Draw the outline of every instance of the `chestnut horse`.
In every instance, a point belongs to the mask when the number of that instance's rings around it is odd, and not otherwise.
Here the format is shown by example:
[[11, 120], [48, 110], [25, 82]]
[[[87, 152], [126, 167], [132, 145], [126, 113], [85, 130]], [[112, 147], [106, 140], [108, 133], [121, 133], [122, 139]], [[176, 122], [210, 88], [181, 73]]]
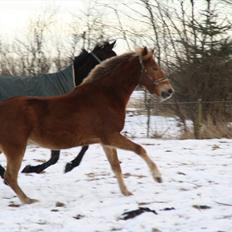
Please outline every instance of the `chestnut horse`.
[[[105, 41], [97, 44], [91, 52], [87, 52], [84, 48], [79, 56], [74, 57], [73, 64], [62, 70], [52, 74], [48, 74], [40, 75], [35, 78], [27, 77], [22, 78], [24, 79], [19, 79], [16, 77], [5, 77], [4, 81], [5, 81], [6, 86], [0, 86], [0, 100], [4, 100], [10, 97], [15, 96], [53, 96], [62, 95], [74, 89], [74, 87], [79, 85], [94, 67], [102, 61], [113, 56], [116, 56], [116, 53], [112, 50], [116, 42], [116, 41], [111, 42]], [[60, 156], [60, 150], [52, 150], [50, 159], [46, 162], [35, 166], [27, 165], [21, 172], [28, 173], [39, 173], [45, 170], [50, 166], [55, 164], [58, 160]], [[88, 146], [83, 146], [78, 154], [75, 159], [65, 165], [65, 172], [69, 172], [74, 168], [79, 165], [85, 153], [88, 150]], [[4, 179], [4, 169], [0, 164], [0, 176]], [[22, 90], [19, 90], [17, 85], [13, 83], [21, 83], [21, 86], [23, 86]], [[31, 82], [37, 91], [34, 91], [30, 84]], [[7, 86], [11, 86], [12, 91], [8, 90]], [[54, 91], [46, 91], [49, 87]], [[42, 84], [38, 85], [36, 81], [38, 81]], [[57, 83], [59, 84], [58, 87], [57, 89]], [[0, 76], [1, 81], [2, 76]]]
[[173, 89], [168, 79], [165, 78], [164, 74], [153, 58], [153, 51], [149, 50], [145, 47], [132, 52], [108, 59], [95, 67], [90, 73], [83, 83], [77, 87], [71, 92], [63, 96], [51, 97], [16, 97], [0, 102], [0, 150], [5, 154], [7, 162], [7, 166], [4, 178], [7, 183], [17, 195], [22, 203], [32, 203], [38, 201], [28, 197], [20, 188], [17, 181], [18, 174], [28, 141], [32, 141], [44, 147], [52, 149], [64, 149], [73, 147], [98, 143], [102, 145], [112, 169], [116, 176], [122, 194], [127, 195], [131, 195], [125, 184], [117, 155], [116, 148], [132, 151], [141, 157], [147, 164], [155, 180], [161, 182], [161, 175], [156, 165], [149, 157], [143, 147], [133, 142], [121, 134], [125, 122], [126, 106], [130, 96], [138, 84], [142, 85], [152, 94], [167, 98], [172, 95]]

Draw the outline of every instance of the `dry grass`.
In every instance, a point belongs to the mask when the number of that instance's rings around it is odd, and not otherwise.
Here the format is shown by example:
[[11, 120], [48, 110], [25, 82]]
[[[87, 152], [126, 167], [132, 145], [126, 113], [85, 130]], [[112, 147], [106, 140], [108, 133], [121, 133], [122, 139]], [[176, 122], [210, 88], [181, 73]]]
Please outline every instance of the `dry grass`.
[[223, 123], [219, 123], [221, 124], [213, 125], [209, 124], [205, 126], [202, 127], [201, 132], [201, 136], [203, 139], [218, 138], [232, 138], [232, 128], [229, 128], [228, 125], [227, 125]]
[[[229, 127], [228, 122], [220, 122], [215, 125], [212, 121], [213, 120], [207, 120], [207, 122], [202, 125], [200, 129], [200, 138], [203, 139], [209, 139], [218, 138], [216, 139], [225, 138], [232, 138], [232, 126], [230, 126]], [[195, 139], [194, 132], [193, 130], [185, 132], [183, 131], [180, 138], [183, 139]]]
[[194, 133], [192, 130], [185, 131], [183, 130], [180, 136], [180, 139], [184, 139], [182, 140], [187, 139], [194, 139], [195, 138]]

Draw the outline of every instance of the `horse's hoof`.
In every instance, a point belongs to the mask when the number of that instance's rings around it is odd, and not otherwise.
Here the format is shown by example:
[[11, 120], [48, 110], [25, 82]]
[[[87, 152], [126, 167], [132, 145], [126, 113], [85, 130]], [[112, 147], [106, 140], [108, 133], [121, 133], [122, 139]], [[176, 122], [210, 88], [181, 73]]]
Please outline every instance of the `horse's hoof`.
[[66, 173], [71, 171], [73, 168], [73, 167], [72, 163], [67, 163], [65, 167], [64, 173], [65, 172]]
[[7, 182], [4, 178], [4, 184], [7, 185], [9, 184]]
[[155, 177], [155, 179], [158, 183], [162, 183], [163, 182], [162, 177]]
[[31, 204], [39, 202], [39, 200], [35, 199], [28, 198], [26, 199], [24, 199], [26, 200], [22, 202], [25, 204]]
[[44, 169], [43, 168], [34, 166], [34, 167], [30, 165], [29, 165], [25, 166], [25, 167], [22, 171], [22, 173], [35, 173], [39, 174], [39, 173], [43, 172]]
[[160, 172], [158, 171], [154, 172], [153, 170], [152, 175], [153, 178], [156, 182], [161, 183], [163, 182]]
[[132, 196], [133, 194], [133, 193], [127, 190], [127, 191], [122, 192], [123, 195], [126, 196]]
[[27, 165], [27, 167], [26, 165], [22, 171], [22, 173], [29, 173], [33, 172], [32, 167], [31, 165]]

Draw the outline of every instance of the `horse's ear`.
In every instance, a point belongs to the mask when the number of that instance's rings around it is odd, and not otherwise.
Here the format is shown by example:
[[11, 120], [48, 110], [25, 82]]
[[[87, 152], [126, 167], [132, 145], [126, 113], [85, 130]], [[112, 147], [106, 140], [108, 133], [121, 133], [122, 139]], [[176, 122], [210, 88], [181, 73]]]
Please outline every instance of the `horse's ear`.
[[116, 40], [113, 41], [113, 42], [109, 44], [109, 48], [112, 49], [113, 49], [114, 45], [116, 44]]
[[89, 52], [84, 48], [80, 49], [82, 50], [82, 52], [87, 54]]
[[145, 58], [148, 53], [148, 50], [146, 46], [142, 49], [141, 55], [143, 55], [141, 56]]
[[141, 54], [143, 60], [148, 60], [150, 57], [151, 59], [151, 57], [153, 53], [151, 51], [150, 52], [146, 46], [143, 48], [142, 47]]

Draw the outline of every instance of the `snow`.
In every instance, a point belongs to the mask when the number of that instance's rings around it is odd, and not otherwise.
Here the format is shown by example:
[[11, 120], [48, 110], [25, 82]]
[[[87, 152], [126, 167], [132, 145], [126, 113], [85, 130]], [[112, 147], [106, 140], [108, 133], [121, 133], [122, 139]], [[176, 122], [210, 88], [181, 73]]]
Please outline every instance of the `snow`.
[[[178, 231], [185, 232], [189, 231], [226, 232], [232, 231], [232, 154], [231, 150], [232, 140], [226, 139], [198, 140], [178, 140], [170, 139], [163, 140], [143, 138], [145, 130], [142, 124], [137, 124], [137, 116], [127, 118], [126, 131], [135, 137], [134, 141], [140, 144], [147, 150], [149, 155], [158, 165], [162, 174], [164, 182], [160, 184], [154, 182], [144, 161], [131, 152], [119, 150], [119, 156], [127, 187], [135, 195], [128, 197], [121, 195], [116, 181], [100, 145], [91, 145], [80, 166], [69, 173], [63, 174], [65, 164], [74, 158], [80, 148], [75, 148], [62, 151], [61, 158], [57, 164], [49, 168], [43, 174], [19, 174], [19, 180], [20, 186], [29, 196], [41, 200], [33, 205], [22, 205], [11, 189], [2, 182], [0, 192], [0, 232], [22, 232], [26, 231], [34, 232], [61, 231], [70, 232], [74, 231], [87, 232], [106, 232], [110, 231], [131, 232], [174, 232]], [[50, 150], [30, 145], [27, 149], [22, 167], [28, 164], [38, 164], [50, 157]], [[146, 212], [132, 219], [122, 220], [121, 217], [124, 212], [137, 209], [139, 207], [146, 207], [156, 211], [157, 215]], [[176, 130], [173, 118], [173, 124], [170, 132], [174, 134]], [[5, 158], [1, 154], [0, 163], [5, 165]], [[208, 206], [208, 209], [199, 209], [200, 206]]]
[[[146, 111], [143, 106], [144, 104], [144, 91], [138, 90], [133, 92], [128, 104], [126, 122], [124, 130], [125, 134], [129, 137], [136, 138], [143, 138], [147, 136], [147, 120]], [[167, 139], [180, 138], [183, 129], [180, 125], [180, 123], [176, 117], [161, 116], [158, 114], [162, 115], [162, 111], [158, 110], [162, 103], [158, 103], [159, 99], [154, 98], [153, 100], [157, 103], [153, 106], [158, 107], [155, 111], [155, 115], [150, 115], [150, 129], [149, 133], [150, 137]], [[193, 127], [191, 120], [186, 120], [187, 128], [191, 131]]]
[[[165, 139], [169, 138], [168, 139], [180, 137], [181, 133], [181, 128], [182, 127], [178, 126], [178, 121], [173, 117], [151, 116], [150, 117], [150, 137], [156, 137], [160, 138], [161, 137]], [[144, 115], [133, 115], [135, 114], [131, 112], [127, 114], [125, 127], [123, 131], [129, 137], [141, 138], [145, 138], [146, 136], [147, 122], [147, 117]], [[189, 128], [193, 127], [189, 124]]]

